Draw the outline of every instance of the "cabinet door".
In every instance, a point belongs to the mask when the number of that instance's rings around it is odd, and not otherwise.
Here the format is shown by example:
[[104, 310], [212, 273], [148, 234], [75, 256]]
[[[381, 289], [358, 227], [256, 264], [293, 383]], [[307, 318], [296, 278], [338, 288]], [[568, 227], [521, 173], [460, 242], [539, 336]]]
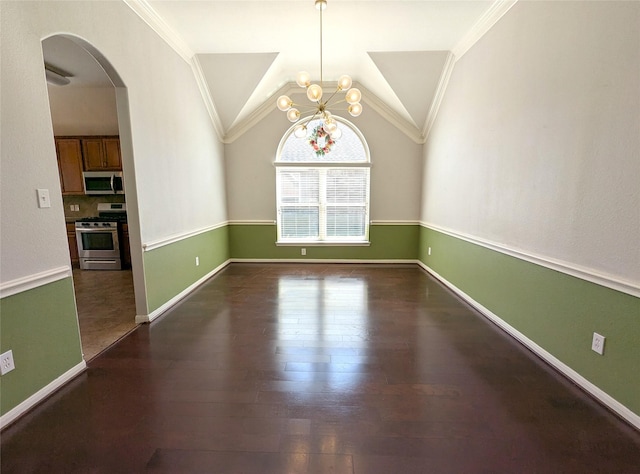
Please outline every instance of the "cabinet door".
[[105, 160], [104, 155], [103, 140], [100, 138], [92, 139], [88, 139], [82, 139], [82, 147], [84, 166], [85, 171], [99, 171], [104, 169], [104, 164]]
[[104, 159], [105, 169], [112, 170], [121, 170], [122, 168], [121, 159], [120, 142], [118, 138], [106, 138], [103, 140], [104, 148]]
[[56, 139], [56, 149], [61, 182], [62, 194], [65, 195], [84, 194], [83, 183], [83, 176], [81, 143], [79, 139], [71, 138], [69, 139]]

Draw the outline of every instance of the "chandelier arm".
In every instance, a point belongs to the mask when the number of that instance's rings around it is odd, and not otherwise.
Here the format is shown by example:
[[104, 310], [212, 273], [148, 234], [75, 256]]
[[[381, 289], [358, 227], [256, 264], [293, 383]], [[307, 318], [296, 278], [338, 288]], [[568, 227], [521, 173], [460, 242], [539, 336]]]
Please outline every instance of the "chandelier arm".
[[[315, 111], [317, 112], [312, 116], [307, 119], [306, 120], [302, 125], [306, 128], [309, 123], [317, 117], [320, 112], [319, 111]], [[297, 122], [299, 123], [303, 122], [301, 121], [302, 122]]]
[[[318, 109], [318, 105], [313, 105], [298, 103], [296, 103], [292, 101], [291, 103], [291, 107], [296, 107], [300, 109], [305, 109], [308, 111], [312, 110], [316, 110]], [[318, 102], [311, 101], [313, 102], [311, 103], [317, 104]]]
[[318, 107], [304, 106], [298, 106], [299, 110], [302, 112], [309, 113], [307, 112], [315, 111], [314, 114], [315, 115], [319, 114], [319, 110]]
[[347, 103], [346, 102], [346, 99], [344, 98], [337, 100], [336, 102], [330, 103], [329, 102], [333, 97], [335, 94], [331, 96], [327, 102], [325, 102], [325, 107], [334, 106], [343, 102]]
[[[336, 89], [329, 98], [325, 101], [323, 105], [327, 108], [330, 104], [331, 106], [330, 102], [341, 89]], [[338, 103], [342, 101], [339, 101], [335, 103]]]

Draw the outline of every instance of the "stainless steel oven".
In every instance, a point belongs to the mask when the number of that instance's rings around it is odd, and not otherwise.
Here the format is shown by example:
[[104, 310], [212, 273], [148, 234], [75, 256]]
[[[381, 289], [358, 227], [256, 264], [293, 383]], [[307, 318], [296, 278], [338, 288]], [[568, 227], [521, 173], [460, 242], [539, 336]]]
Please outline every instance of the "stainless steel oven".
[[119, 270], [122, 268], [118, 235], [118, 222], [115, 220], [109, 220], [99, 217], [79, 220], [75, 224], [80, 264], [80, 269], [91, 270]]

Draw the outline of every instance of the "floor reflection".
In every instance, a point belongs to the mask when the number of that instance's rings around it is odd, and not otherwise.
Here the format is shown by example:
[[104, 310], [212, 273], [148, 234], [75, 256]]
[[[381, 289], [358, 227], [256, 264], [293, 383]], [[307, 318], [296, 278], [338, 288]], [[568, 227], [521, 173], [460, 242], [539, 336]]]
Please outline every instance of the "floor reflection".
[[[301, 383], [317, 384], [322, 383], [331, 388], [341, 387], [348, 390], [350, 386], [359, 384], [363, 378], [363, 367], [366, 363], [366, 342], [369, 336], [368, 286], [365, 277], [354, 277], [283, 275], [278, 280], [277, 338], [279, 347], [298, 347], [300, 359], [286, 364], [284, 369], [288, 379]], [[353, 353], [354, 342], [363, 341], [362, 348], [357, 354]], [[342, 346], [346, 352], [342, 355], [335, 355]]]

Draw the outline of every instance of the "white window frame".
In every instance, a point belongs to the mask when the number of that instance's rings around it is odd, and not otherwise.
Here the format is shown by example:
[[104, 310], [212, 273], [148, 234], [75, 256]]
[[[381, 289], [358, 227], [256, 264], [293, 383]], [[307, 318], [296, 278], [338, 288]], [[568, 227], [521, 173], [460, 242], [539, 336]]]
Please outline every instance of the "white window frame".
[[[369, 148], [360, 131], [352, 124], [346, 120], [334, 115], [333, 117], [343, 126], [349, 127], [357, 136], [362, 144], [366, 161], [334, 161], [328, 162], [319, 160], [298, 162], [292, 161], [280, 161], [284, 145], [291, 136], [294, 130], [294, 125], [285, 133], [279, 144], [276, 161], [274, 165], [276, 169], [276, 175], [277, 245], [369, 245], [370, 209], [370, 170], [371, 166]], [[367, 182], [365, 196], [364, 235], [355, 237], [342, 236], [342, 237], [327, 237], [327, 213], [326, 178], [330, 169], [355, 169], [357, 168], [367, 168], [366, 178]], [[319, 174], [319, 194], [317, 203], [310, 203], [310, 207], [318, 207], [318, 237], [306, 238], [288, 238], [282, 236], [281, 213], [282, 207], [286, 207], [288, 203], [282, 203], [281, 170], [304, 169], [317, 170]], [[291, 203], [292, 207], [299, 207], [305, 203]]]

